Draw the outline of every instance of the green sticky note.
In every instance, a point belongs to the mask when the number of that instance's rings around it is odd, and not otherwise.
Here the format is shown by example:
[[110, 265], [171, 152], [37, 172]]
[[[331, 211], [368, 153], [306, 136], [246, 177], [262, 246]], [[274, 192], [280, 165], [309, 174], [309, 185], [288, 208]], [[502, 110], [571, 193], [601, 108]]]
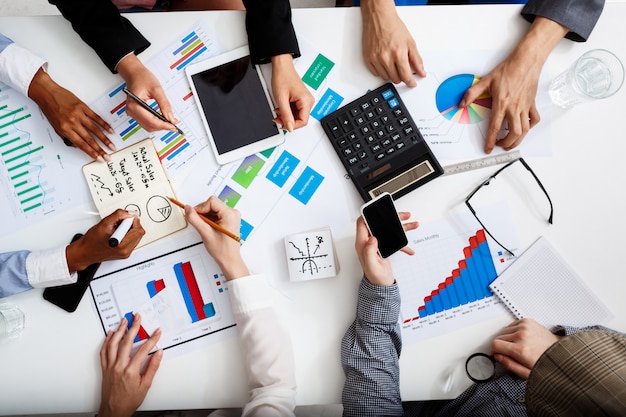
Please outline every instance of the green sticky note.
[[309, 68], [305, 74], [302, 79], [305, 84], [309, 85], [313, 89], [317, 90], [322, 83], [324, 81], [335, 64], [327, 58], [321, 54], [318, 55]]

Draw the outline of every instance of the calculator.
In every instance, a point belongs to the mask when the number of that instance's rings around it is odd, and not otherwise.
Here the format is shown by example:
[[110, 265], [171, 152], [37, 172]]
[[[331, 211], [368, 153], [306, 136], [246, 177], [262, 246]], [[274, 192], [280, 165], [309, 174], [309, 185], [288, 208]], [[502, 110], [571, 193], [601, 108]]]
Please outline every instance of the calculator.
[[387, 191], [396, 199], [443, 174], [443, 169], [422, 136], [397, 91], [392, 83], [387, 83], [380, 87], [343, 106], [321, 119], [321, 123], [336, 152], [364, 201], [368, 201]]

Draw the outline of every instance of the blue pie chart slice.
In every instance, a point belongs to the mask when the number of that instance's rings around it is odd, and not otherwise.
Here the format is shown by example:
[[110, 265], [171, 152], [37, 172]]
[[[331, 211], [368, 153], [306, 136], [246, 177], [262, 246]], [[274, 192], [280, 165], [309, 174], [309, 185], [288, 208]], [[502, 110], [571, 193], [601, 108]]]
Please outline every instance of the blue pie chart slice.
[[488, 93], [480, 96], [466, 108], [462, 109], [458, 106], [466, 91], [480, 80], [480, 77], [472, 74], [458, 74], [447, 79], [441, 83], [436, 92], [435, 100], [438, 111], [447, 119], [453, 122], [461, 124], [470, 124], [477, 123], [489, 117], [491, 110], [491, 97]]

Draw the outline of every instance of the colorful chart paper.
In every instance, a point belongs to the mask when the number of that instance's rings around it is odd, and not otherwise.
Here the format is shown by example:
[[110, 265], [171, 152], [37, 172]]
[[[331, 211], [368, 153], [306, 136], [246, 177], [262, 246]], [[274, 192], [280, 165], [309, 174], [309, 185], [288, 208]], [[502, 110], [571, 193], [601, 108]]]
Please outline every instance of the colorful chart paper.
[[453, 122], [461, 124], [472, 124], [477, 123], [489, 117], [491, 110], [491, 96], [488, 94], [481, 95], [466, 108], [460, 108], [459, 104], [467, 90], [479, 81], [480, 77], [470, 74], [458, 74], [447, 79], [441, 83], [436, 92], [436, 105], [440, 113], [447, 119]]

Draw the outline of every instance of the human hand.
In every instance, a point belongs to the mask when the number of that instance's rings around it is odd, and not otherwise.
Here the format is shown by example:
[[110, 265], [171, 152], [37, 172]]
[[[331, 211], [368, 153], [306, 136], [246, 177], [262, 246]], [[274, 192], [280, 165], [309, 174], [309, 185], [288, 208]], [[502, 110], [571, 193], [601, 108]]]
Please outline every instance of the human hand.
[[[528, 66], [529, 61], [524, 57], [527, 51], [520, 51], [511, 55], [467, 91], [459, 104], [459, 108], [465, 108], [480, 96], [484, 94], [490, 94], [492, 98], [492, 107], [484, 149], [486, 153], [491, 153], [496, 145], [508, 150], [512, 149], [520, 144], [530, 129], [540, 122], [540, 116], [535, 103], [538, 82], [542, 66], [532, 65]], [[498, 135], [502, 129], [505, 119], [507, 134], [498, 140]]]
[[372, 74], [380, 77], [385, 80], [390, 80], [396, 84], [403, 82], [410, 87], [417, 86], [413, 75], [413, 71], [422, 78], [426, 76], [422, 59], [417, 49], [414, 39], [397, 13], [395, 4], [393, 0], [361, 0], [361, 9], [363, 25], [362, 46], [365, 63]]
[[100, 222], [88, 230], [81, 238], [67, 246], [66, 251], [66, 256], [70, 273], [86, 269], [89, 265], [100, 262], [117, 259], [123, 259], [128, 258], [134, 249], [139, 243], [145, 232], [140, 223], [139, 217], [135, 216], [132, 227], [121, 241], [117, 247], [110, 247], [108, 241], [118, 225], [126, 218], [133, 217], [133, 214], [118, 208], [115, 212], [101, 220]]
[[[362, 216], [357, 219], [356, 226], [356, 231], [355, 248], [365, 276], [369, 282], [376, 285], [387, 286], [392, 285], [395, 281], [390, 263], [388, 259], [382, 258], [378, 250], [378, 242], [376, 238], [370, 235], [366, 224]], [[403, 224], [404, 230], [407, 231], [416, 229], [420, 224], [416, 221]], [[399, 212], [398, 215], [402, 221], [408, 220], [411, 214], [407, 212]], [[407, 246], [400, 250], [409, 255], [413, 255], [414, 251]]]
[[156, 100], [162, 115], [172, 123], [165, 122], [157, 118], [133, 100], [127, 100], [126, 105], [126, 111], [128, 115], [132, 117], [146, 130], [150, 132], [154, 131], [163, 130], [176, 131], [176, 125], [179, 121], [174, 115], [169, 101], [160, 83], [153, 73], [148, 70], [135, 54], [130, 54], [122, 59], [115, 68], [126, 82], [126, 88], [145, 102], [151, 99]]
[[139, 349], [131, 358], [132, 345], [141, 325], [141, 316], [137, 313], [133, 318], [133, 323], [127, 332], [127, 320], [123, 317], [117, 330], [108, 332], [100, 352], [100, 357], [102, 373], [101, 400], [98, 417], [120, 417], [131, 416], [144, 400], [160, 365], [163, 354], [162, 350], [157, 350], [149, 360], [143, 372], [142, 368], [144, 363], [147, 359], [150, 351], [155, 347], [161, 335], [161, 330], [157, 329], [147, 341]]
[[290, 132], [304, 126], [308, 123], [309, 115], [314, 103], [314, 99], [295, 70], [293, 63], [293, 57], [289, 54], [283, 54], [272, 57], [272, 87], [274, 98], [278, 107], [276, 111], [278, 115], [277, 121], [286, 129]]
[[537, 361], [547, 349], [560, 339], [555, 335], [532, 319], [521, 319], [502, 329], [497, 337], [492, 341], [491, 352], [495, 359], [500, 363], [508, 370], [527, 380], [531, 370]]
[[249, 271], [240, 254], [240, 244], [230, 237], [221, 232], [216, 230], [201, 219], [198, 213], [206, 215], [219, 225], [230, 231], [239, 231], [241, 222], [241, 217], [239, 211], [229, 207], [218, 198], [210, 195], [209, 199], [193, 208], [189, 205], [185, 205], [185, 216], [187, 220], [199, 233], [203, 239], [204, 245], [209, 254], [213, 257], [219, 266], [227, 280], [229, 280], [249, 275]]
[[[535, 100], [540, 74], [544, 64], [552, 50], [567, 33], [569, 29], [547, 18], [537, 16], [527, 33], [508, 57], [486, 76], [467, 91], [459, 105], [462, 108], [466, 107], [478, 97], [485, 93], [489, 93], [492, 97], [492, 111], [485, 144], [485, 152], [490, 153], [496, 145], [509, 150], [519, 145], [529, 130], [541, 120], [535, 104]], [[507, 123], [508, 134], [498, 141], [497, 137], [502, 128], [504, 119]]]
[[33, 78], [29, 86], [28, 95], [40, 108], [56, 132], [60, 137], [68, 140], [92, 158], [102, 162], [110, 159], [106, 151], [102, 149], [93, 136], [100, 140], [110, 151], [115, 151], [115, 146], [103, 132], [104, 129], [109, 133], [114, 133], [113, 129], [99, 115], [94, 112], [83, 102], [71, 92], [62, 87], [53, 80], [46, 71], [40, 68]]

